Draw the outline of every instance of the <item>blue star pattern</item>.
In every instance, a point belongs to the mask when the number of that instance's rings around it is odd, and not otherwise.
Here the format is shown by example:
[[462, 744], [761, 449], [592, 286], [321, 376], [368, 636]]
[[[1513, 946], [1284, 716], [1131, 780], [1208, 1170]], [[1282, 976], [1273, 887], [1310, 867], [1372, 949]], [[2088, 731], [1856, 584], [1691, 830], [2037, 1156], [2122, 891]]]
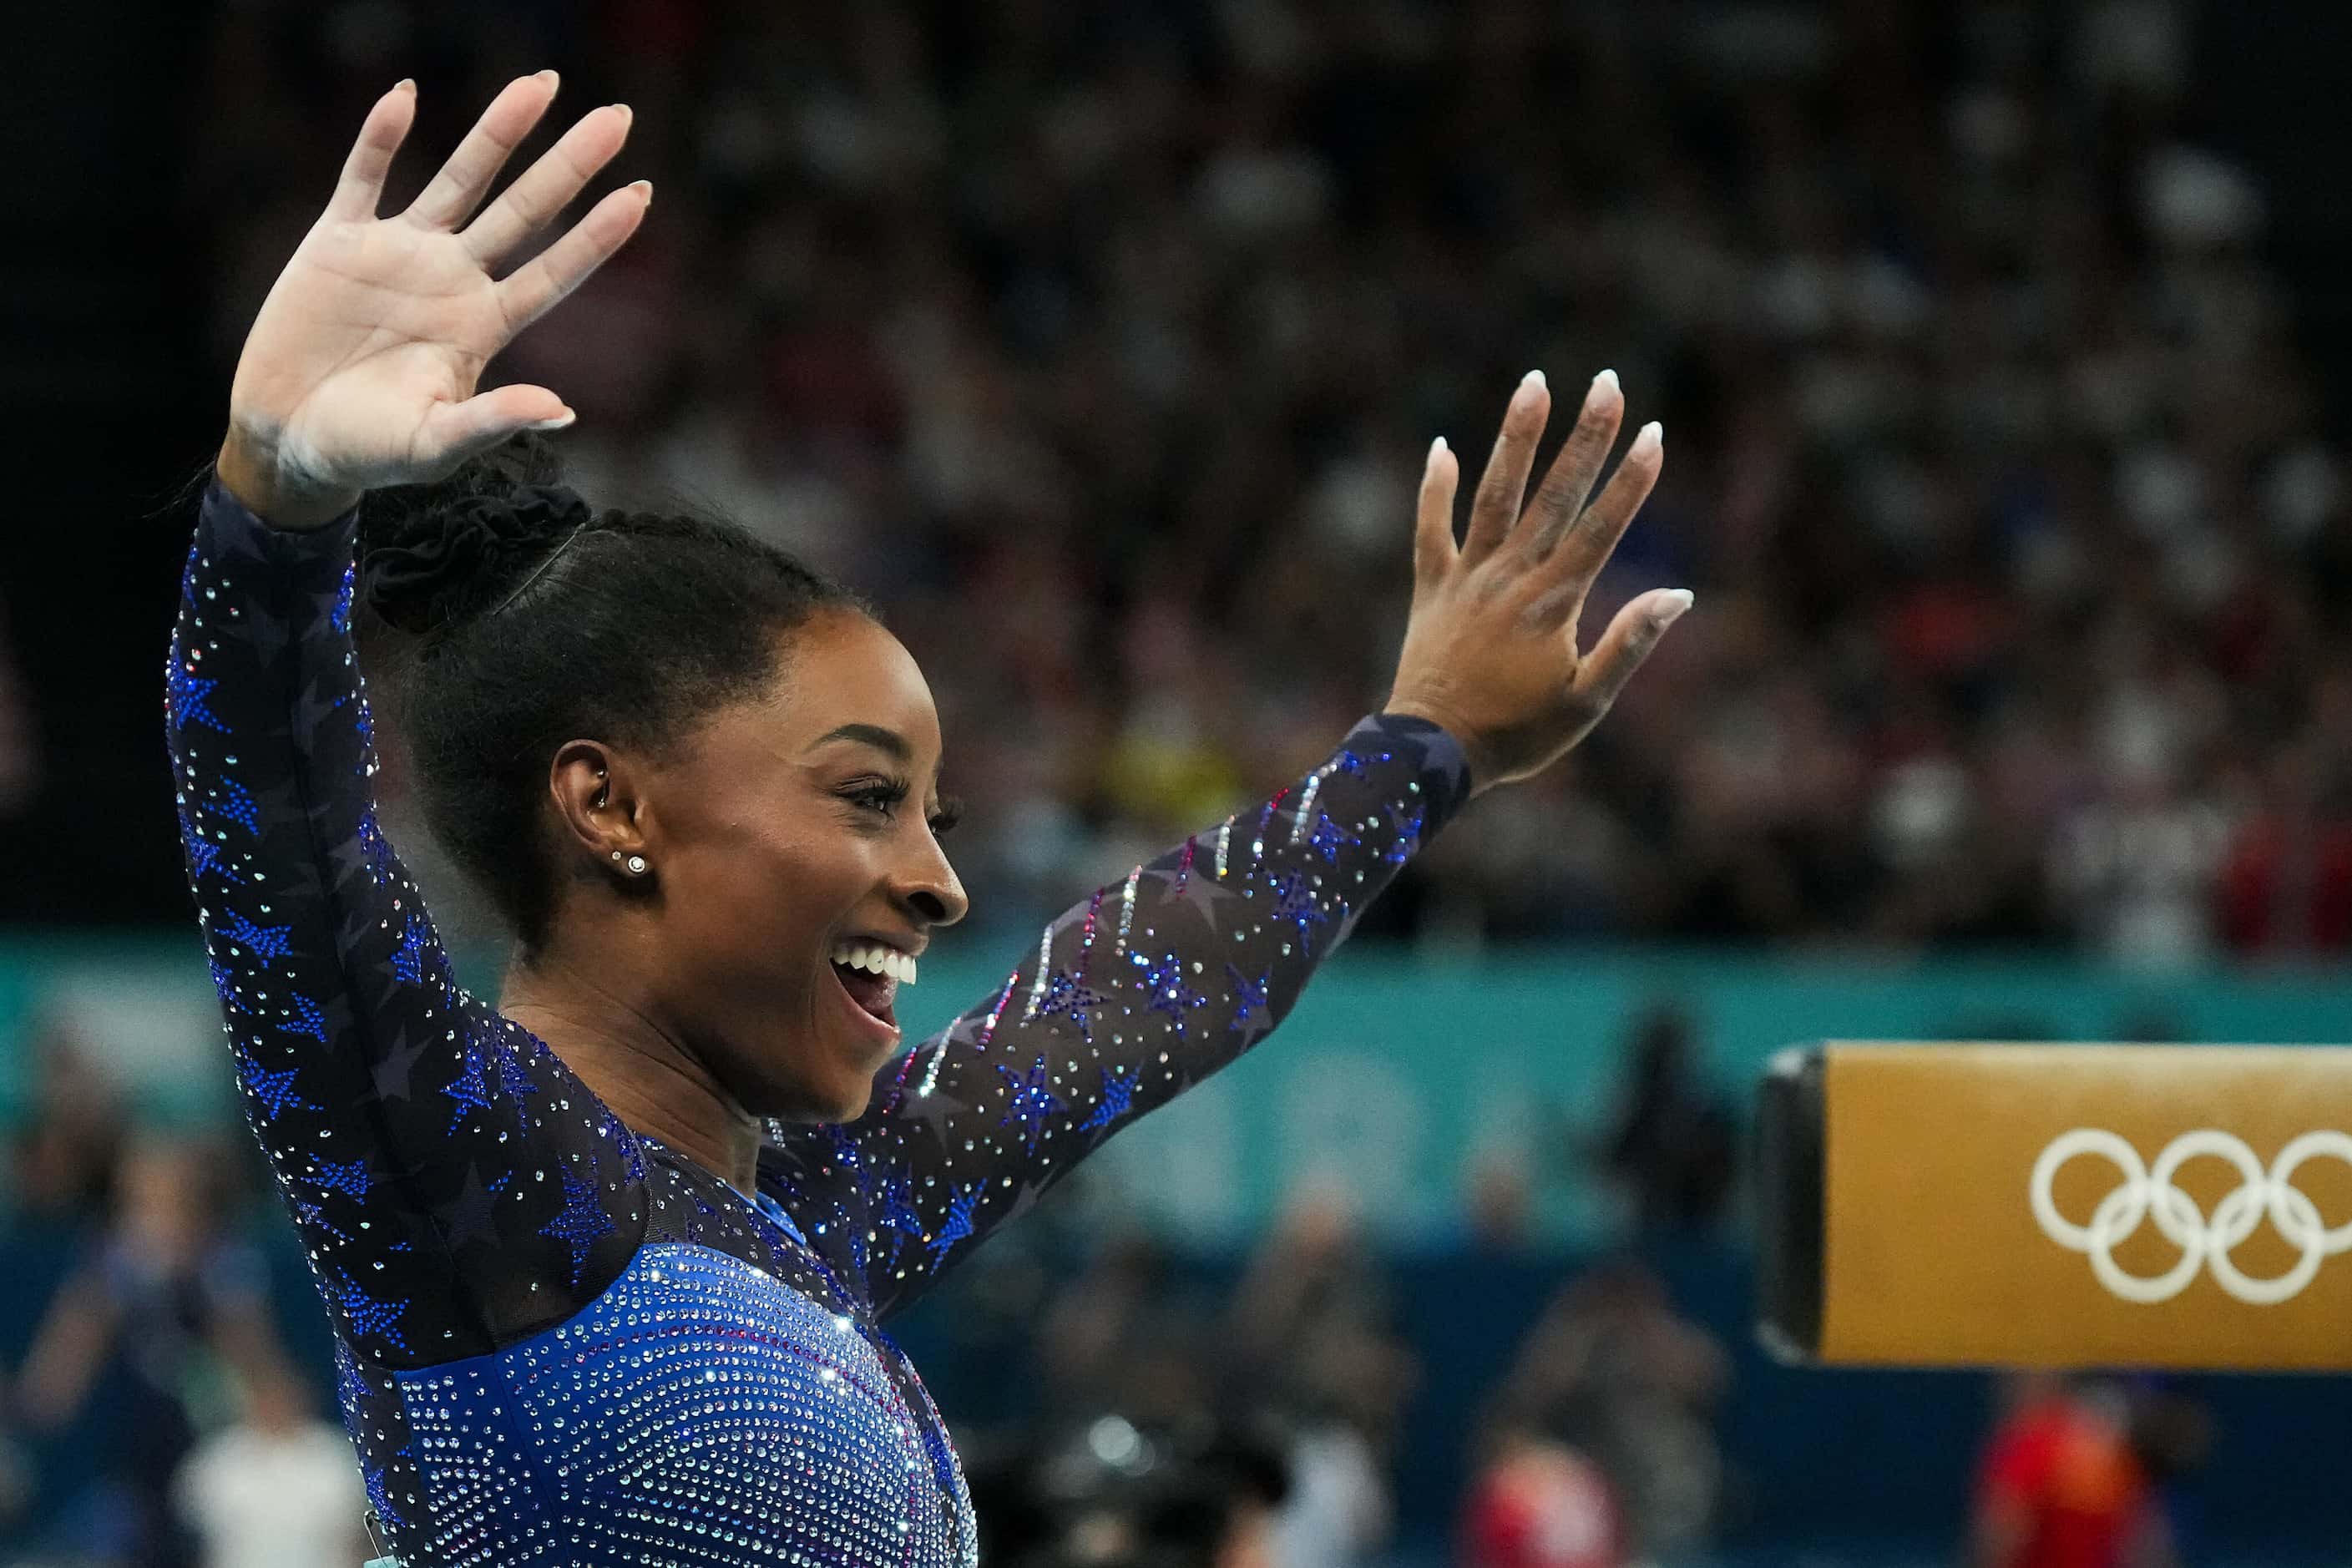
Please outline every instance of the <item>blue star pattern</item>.
[[1258, 1033], [1272, 1026], [1269, 994], [1274, 973], [1269, 969], [1263, 972], [1257, 980], [1253, 981], [1230, 963], [1226, 968], [1229, 982], [1232, 1011], [1229, 1017], [1229, 1026], [1237, 1031], [1247, 1030], [1254, 1021], [1258, 1024]]
[[1296, 929], [1302, 952], [1312, 954], [1315, 929], [1328, 919], [1304, 873], [1293, 870], [1284, 873], [1273, 882], [1277, 901], [1274, 913], [1275, 919], [1290, 922]]
[[344, 1241], [350, 1241], [350, 1236], [327, 1218], [324, 1205], [313, 1199], [294, 1193], [288, 1198], [299, 1227], [314, 1227]]
[[1391, 814], [1395, 825], [1392, 842], [1383, 857], [1390, 864], [1400, 865], [1412, 855], [1419, 846], [1423, 830], [1425, 808], [1417, 802], [1407, 810], [1391, 806]]
[[343, 1414], [347, 1429], [357, 1430], [366, 1394], [357, 1363], [346, 1343], [338, 1338], [333, 1345], [338, 1405]]
[[215, 680], [196, 677], [191, 670], [175, 661], [169, 671], [167, 696], [170, 724], [175, 731], [193, 722], [226, 733], [229, 730], [209, 708], [209, 698], [219, 683]]
[[537, 1093], [539, 1086], [511, 1050], [499, 1042], [493, 1041], [489, 1047], [496, 1058], [499, 1088], [508, 1095], [519, 1098]]
[[295, 1068], [275, 1070], [264, 1069], [249, 1054], [240, 1051], [236, 1058], [242, 1081], [262, 1109], [265, 1124], [271, 1122], [289, 1106], [316, 1110], [320, 1108], [296, 1094], [292, 1089], [299, 1071]]
[[1307, 846], [1327, 863], [1336, 864], [1342, 851], [1355, 841], [1354, 836], [1350, 834], [1327, 813], [1318, 812], [1317, 825], [1307, 838]]
[[926, 1229], [924, 1218], [913, 1202], [911, 1180], [902, 1173], [886, 1179], [882, 1184], [877, 1204], [879, 1227], [898, 1233], [901, 1243], [906, 1236], [920, 1237]]
[[[179, 610], [164, 713], [191, 880], [241, 1080], [240, 1106], [268, 1154], [336, 1329], [338, 1394], [394, 1556], [471, 1568], [514, 1558], [453, 1477], [520, 1477], [502, 1519], [570, 1510], [573, 1560], [589, 1568], [707, 1552], [711, 1506], [728, 1510], [746, 1549], [862, 1568], [950, 1568], [974, 1546], [968, 1496], [938, 1411], [879, 1325], [1102, 1142], [1255, 1044], [1418, 840], [1439, 829], [1467, 792], [1456, 748], [1432, 726], [1403, 719], [1369, 721], [1313, 776], [1138, 868], [1048, 925], [1002, 989], [881, 1075], [865, 1116], [829, 1129], [766, 1128], [752, 1201], [681, 1153], [635, 1135], [541, 1042], [458, 988], [422, 899], [384, 835], [371, 797], [373, 721], [353, 643], [351, 527], [274, 534], [212, 488]], [[704, 1377], [761, 1361], [856, 1376], [885, 1456], [885, 1526], [867, 1552], [838, 1535], [877, 1468], [794, 1465], [748, 1383], [742, 1398], [705, 1399]], [[516, 1434], [560, 1428], [577, 1479], [627, 1464], [636, 1489], [558, 1497], [542, 1467], [516, 1463]], [[678, 1430], [648, 1447], [634, 1402], [692, 1394]], [[467, 1405], [476, 1357], [498, 1365], [499, 1416]], [[735, 1326], [718, 1340], [696, 1336], [716, 1315]]]
[[364, 1200], [373, 1184], [366, 1158], [346, 1162], [312, 1161], [312, 1181], [321, 1190], [344, 1194], [357, 1199]]
[[209, 960], [210, 973], [214, 988], [223, 1005], [225, 1012], [232, 1016], [244, 1014], [248, 1011], [234, 993], [237, 978], [235, 971], [216, 956]]
[[1184, 1034], [1187, 1014], [1206, 1005], [1208, 999], [1185, 981], [1181, 956], [1171, 952], [1155, 963], [1138, 952], [1129, 957], [1150, 998], [1146, 1005], [1148, 1011], [1164, 1014], [1170, 1018], [1175, 1034]]
[[588, 1255], [596, 1241], [616, 1227], [597, 1200], [596, 1187], [566, 1171], [562, 1173], [565, 1207], [557, 1217], [538, 1233], [563, 1241], [572, 1250], [572, 1279], [576, 1286], [580, 1279]]
[[248, 790], [236, 780], [224, 778], [217, 785], [213, 802], [207, 808], [211, 815], [243, 826], [250, 833], [258, 836], [260, 829], [259, 807]]
[[383, 832], [375, 812], [372, 809], [362, 816], [358, 827], [358, 839], [362, 858], [373, 880], [380, 885], [392, 881], [394, 870], [394, 855], [388, 840]]
[[400, 942], [392, 960], [393, 970], [397, 978], [410, 985], [423, 985], [437, 963], [439, 956], [429, 922], [413, 912], [405, 919]]
[[310, 1037], [321, 1045], [328, 1043], [327, 1023], [324, 1011], [316, 1001], [299, 993], [293, 993], [289, 995], [293, 1016], [290, 1021], [279, 1023], [277, 1026], [281, 1032]]
[[493, 1089], [489, 1064], [478, 1041], [469, 1035], [461, 1058], [463, 1070], [458, 1078], [444, 1086], [441, 1092], [456, 1100], [448, 1131], [453, 1135], [469, 1114], [488, 1110], [493, 1105]]
[[1056, 970], [1050, 974], [1045, 994], [1038, 1005], [1037, 1013], [1040, 1017], [1067, 1017], [1085, 1042], [1092, 1043], [1092, 1021], [1096, 1013], [1108, 1003], [1108, 996], [1085, 985], [1066, 971]]
[[1107, 1066], [1099, 1069], [1102, 1080], [1094, 1111], [1078, 1128], [1079, 1131], [1092, 1131], [1109, 1126], [1129, 1113], [1141, 1077], [1140, 1068], [1116, 1074]]
[[1051, 1092], [1045, 1058], [1040, 1055], [1026, 1074], [1016, 1075], [1000, 1063], [995, 1069], [1005, 1079], [1010, 1090], [1006, 1111], [1001, 1124], [1009, 1125], [1018, 1123], [1024, 1130], [1024, 1141], [1033, 1146], [1047, 1117], [1063, 1109], [1063, 1102]]
[[410, 1349], [398, 1329], [409, 1308], [405, 1301], [375, 1299], [363, 1290], [346, 1274], [340, 1275], [340, 1284], [331, 1292], [332, 1300], [345, 1317], [354, 1339], [381, 1338], [405, 1354]]
[[976, 1184], [971, 1187], [955, 1193], [950, 1200], [947, 1213], [937, 1233], [932, 1236], [927, 1246], [935, 1266], [955, 1244], [973, 1235], [972, 1215], [982, 1188]]
[[220, 929], [225, 939], [244, 948], [266, 972], [273, 960], [282, 960], [288, 956], [292, 928], [290, 924], [268, 927], [257, 926], [240, 911], [231, 910], [224, 917]]
[[191, 881], [196, 882], [208, 873], [215, 874], [231, 885], [243, 885], [244, 879], [235, 867], [224, 858], [225, 849], [220, 844], [204, 836], [192, 818], [183, 813], [182, 826], [183, 841], [186, 847]]
[[636, 1136], [616, 1118], [608, 1116], [613, 1139], [621, 1153], [627, 1180], [634, 1184], [642, 1183], [646, 1178], [646, 1161], [642, 1144]]

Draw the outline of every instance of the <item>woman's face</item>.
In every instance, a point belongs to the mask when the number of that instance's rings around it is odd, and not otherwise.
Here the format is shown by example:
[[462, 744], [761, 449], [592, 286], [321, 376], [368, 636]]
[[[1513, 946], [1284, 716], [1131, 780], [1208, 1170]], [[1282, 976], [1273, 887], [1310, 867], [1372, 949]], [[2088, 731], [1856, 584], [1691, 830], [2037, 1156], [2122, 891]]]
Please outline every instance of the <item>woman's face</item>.
[[925, 949], [931, 930], [961, 919], [968, 900], [940, 845], [941, 738], [934, 700], [912, 657], [890, 633], [855, 610], [826, 610], [791, 632], [778, 679], [761, 698], [724, 707], [647, 783], [647, 851], [659, 883], [660, 918], [646, 926], [661, 1015], [741, 1104], [755, 1114], [803, 1121], [848, 1121], [866, 1110], [872, 1079], [901, 1042], [893, 1009], [899, 972]]

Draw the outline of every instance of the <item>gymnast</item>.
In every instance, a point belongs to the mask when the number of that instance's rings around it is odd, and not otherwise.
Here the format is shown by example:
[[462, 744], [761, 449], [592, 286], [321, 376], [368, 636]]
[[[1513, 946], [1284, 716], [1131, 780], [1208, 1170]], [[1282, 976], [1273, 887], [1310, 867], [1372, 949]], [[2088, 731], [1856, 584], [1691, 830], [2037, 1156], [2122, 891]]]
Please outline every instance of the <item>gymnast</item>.
[[[201, 500], [168, 667], [167, 723], [187, 868], [249, 1120], [305, 1247], [334, 1329], [339, 1390], [383, 1543], [409, 1568], [525, 1564], [971, 1563], [977, 1556], [969, 1495], [940, 1415], [880, 1325], [1109, 1136], [1260, 1041], [1397, 869], [1475, 793], [1542, 770], [1587, 733], [1691, 595], [1643, 593], [1583, 652], [1575, 629], [1587, 591], [1659, 474], [1661, 432], [1647, 425], [1588, 507], [1623, 412], [1614, 375], [1595, 377], [1557, 459], [1525, 497], [1550, 395], [1533, 373], [1514, 393], [1457, 543], [1455, 457], [1433, 443], [1420, 487], [1410, 621], [1389, 700], [1307, 775], [1077, 901], [956, 1024], [902, 1055], [894, 997], [967, 900], [942, 850], [941, 728], [916, 663], [856, 595], [737, 529], [698, 517], [593, 510], [537, 461], [572, 413], [550, 388], [476, 385], [487, 362], [623, 246], [648, 212], [648, 184], [614, 188], [531, 260], [499, 273], [620, 151], [630, 123], [623, 105], [592, 110], [492, 200], [493, 182], [556, 95], [547, 72], [510, 82], [405, 212], [378, 216], [383, 184], [416, 108], [407, 81], [372, 106], [332, 195], [257, 312], [236, 370], [226, 433]], [[515, 952], [495, 1006], [464, 992], [374, 810], [372, 715], [352, 635], [358, 603], [411, 640], [406, 729], [429, 826], [511, 928]]]

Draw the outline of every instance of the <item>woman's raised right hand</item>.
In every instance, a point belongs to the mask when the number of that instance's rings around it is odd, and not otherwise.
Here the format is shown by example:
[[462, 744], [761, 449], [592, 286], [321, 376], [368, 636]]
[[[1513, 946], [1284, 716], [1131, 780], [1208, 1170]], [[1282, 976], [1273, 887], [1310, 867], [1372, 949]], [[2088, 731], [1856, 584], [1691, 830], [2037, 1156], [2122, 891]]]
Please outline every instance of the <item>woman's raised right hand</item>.
[[521, 428], [556, 428], [574, 416], [554, 391], [514, 384], [477, 395], [474, 387], [487, 363], [522, 330], [556, 305], [630, 237], [652, 200], [646, 181], [611, 191], [553, 244], [502, 279], [493, 274], [527, 239], [554, 218], [622, 148], [631, 122], [627, 108], [610, 104], [588, 113], [486, 207], [481, 204], [510, 154], [539, 121], [557, 91], [552, 70], [509, 83], [414, 204], [390, 218], [376, 216], [385, 177], [415, 115], [415, 84], [404, 81], [373, 104], [332, 196], [274, 285], [248, 332], [236, 373], [218, 474], [237, 500], [277, 527], [312, 527], [332, 520], [371, 488], [436, 479]]

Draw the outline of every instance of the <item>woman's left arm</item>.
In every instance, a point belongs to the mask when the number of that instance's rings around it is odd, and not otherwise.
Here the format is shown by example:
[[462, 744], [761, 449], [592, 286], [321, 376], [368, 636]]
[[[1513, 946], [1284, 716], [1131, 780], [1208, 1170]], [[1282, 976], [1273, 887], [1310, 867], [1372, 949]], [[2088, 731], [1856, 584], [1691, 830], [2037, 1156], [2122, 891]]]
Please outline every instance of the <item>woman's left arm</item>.
[[1315, 771], [1089, 896], [1050, 923], [1000, 988], [885, 1073], [870, 1111], [855, 1124], [791, 1140], [779, 1174], [803, 1201], [833, 1209], [822, 1221], [842, 1260], [864, 1274], [877, 1311], [897, 1308], [1118, 1130], [1248, 1050], [1285, 1016], [1311, 975], [1402, 866], [1476, 789], [1536, 773], [1586, 732], [1688, 595], [1649, 594], [1628, 605], [1590, 654], [1578, 654], [1574, 626], [1585, 589], [1654, 481], [1661, 456], [1655, 427], [1643, 430], [1599, 500], [1582, 504], [1615, 437], [1622, 402], [1606, 372], [1532, 503], [1520, 503], [1549, 398], [1536, 376], [1516, 393], [1461, 544], [1453, 536], [1456, 464], [1442, 442], [1433, 447], [1422, 489], [1412, 613], [1391, 699]]

